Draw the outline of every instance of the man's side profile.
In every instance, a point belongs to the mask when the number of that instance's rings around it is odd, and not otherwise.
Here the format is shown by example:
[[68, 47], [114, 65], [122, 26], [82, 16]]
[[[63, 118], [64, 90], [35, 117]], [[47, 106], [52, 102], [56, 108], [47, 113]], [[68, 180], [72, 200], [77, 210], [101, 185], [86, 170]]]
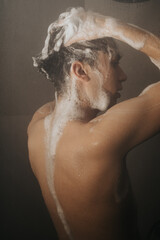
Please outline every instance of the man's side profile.
[[32, 169], [40, 185], [43, 197], [57, 231], [60, 240], [72, 239], [77, 240], [134, 240], [139, 239], [136, 217], [136, 211], [132, 194], [132, 190], [126, 166], [125, 158], [128, 152], [136, 146], [159, 132], [160, 128], [160, 82], [153, 84], [146, 88], [139, 96], [117, 104], [123, 85], [127, 78], [119, 64], [121, 58], [116, 45], [113, 39], [117, 39], [146, 54], [156, 66], [160, 69], [160, 39], [154, 35], [136, 26], [122, 22], [111, 17], [103, 16], [80, 8], [74, 9], [60, 15], [59, 19], [50, 25], [44, 47], [39, 55], [33, 59], [35, 67], [54, 83], [55, 91], [55, 100], [41, 107], [34, 115], [28, 127], [28, 140], [29, 156]]

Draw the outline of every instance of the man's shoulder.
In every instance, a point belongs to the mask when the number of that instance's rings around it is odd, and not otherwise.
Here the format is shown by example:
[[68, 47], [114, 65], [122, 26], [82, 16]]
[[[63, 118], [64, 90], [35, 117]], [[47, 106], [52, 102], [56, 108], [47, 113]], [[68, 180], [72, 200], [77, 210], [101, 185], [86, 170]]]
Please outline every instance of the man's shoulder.
[[124, 101], [115, 105], [108, 110], [103, 114], [91, 121], [91, 123], [93, 122], [95, 126], [94, 127], [94, 132], [97, 138], [98, 136], [101, 140], [101, 144], [105, 147], [105, 149], [111, 153], [115, 154], [125, 154], [127, 153], [129, 149], [129, 145], [128, 144], [131, 139], [132, 135], [133, 132], [136, 127], [138, 120], [140, 117], [142, 110], [143, 105], [140, 103], [144, 100], [139, 99], [139, 97]]
[[37, 166], [39, 166], [41, 159], [43, 155], [44, 149], [44, 119], [37, 119], [37, 121], [31, 122], [29, 125], [27, 133], [28, 133], [28, 143], [27, 141], [28, 146], [29, 160], [31, 167], [35, 175], [37, 176], [36, 172]]
[[42, 106], [34, 113], [32, 118], [28, 126], [28, 127], [27, 131], [28, 135], [35, 129], [37, 129], [37, 125], [38, 127], [41, 121], [42, 123], [42, 120], [54, 110], [54, 106], [55, 104], [54, 102], [50, 102]]
[[42, 140], [44, 137], [44, 121], [45, 117], [49, 115], [51, 111], [50, 106], [49, 104], [46, 104], [37, 110], [34, 114], [29, 124], [27, 129], [28, 141], [28, 148], [29, 152], [33, 152], [32, 153], [40, 150], [39, 147], [41, 143], [44, 140]]
[[108, 141], [108, 145], [112, 151], [119, 152], [119, 154], [125, 154], [129, 151], [134, 147], [151, 137], [160, 130], [159, 129], [160, 124], [159, 119], [159, 107], [155, 107], [157, 104], [157, 100], [159, 100], [159, 95], [155, 96], [148, 91], [136, 97], [122, 102], [116, 105], [109, 109], [106, 113], [102, 115], [101, 120], [97, 123], [97, 128], [101, 133], [103, 142]]

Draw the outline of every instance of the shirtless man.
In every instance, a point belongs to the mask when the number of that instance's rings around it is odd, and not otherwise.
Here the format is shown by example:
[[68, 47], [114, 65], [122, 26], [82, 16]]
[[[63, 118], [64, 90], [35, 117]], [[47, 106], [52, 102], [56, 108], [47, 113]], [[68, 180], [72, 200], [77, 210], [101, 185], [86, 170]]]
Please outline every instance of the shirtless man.
[[28, 142], [31, 167], [40, 185], [44, 199], [57, 231], [60, 240], [70, 239], [79, 240], [131, 240], [139, 239], [131, 187], [126, 167], [125, 157], [130, 150], [147, 139], [159, 132], [160, 128], [160, 83], [153, 84], [147, 88], [138, 96], [129, 100], [116, 104], [116, 100], [120, 96], [119, 92], [122, 88], [122, 83], [126, 80], [126, 76], [119, 65], [119, 54], [115, 44], [113, 38], [120, 40], [145, 53], [157, 67], [160, 67], [160, 40], [152, 34], [135, 26], [121, 22], [121, 21], [77, 8], [62, 14], [56, 22], [50, 25], [44, 47], [41, 54], [34, 59], [34, 65], [50, 79], [54, 82], [56, 92], [55, 101], [47, 104], [38, 110], [34, 115], [28, 127]]

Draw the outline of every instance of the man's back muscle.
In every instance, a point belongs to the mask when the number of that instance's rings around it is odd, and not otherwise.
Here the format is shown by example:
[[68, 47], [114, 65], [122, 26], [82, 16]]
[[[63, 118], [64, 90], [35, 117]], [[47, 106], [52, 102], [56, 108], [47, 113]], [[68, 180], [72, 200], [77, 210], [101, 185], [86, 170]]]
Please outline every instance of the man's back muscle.
[[[107, 143], [105, 143], [105, 152], [102, 140], [103, 130], [96, 127], [97, 123], [100, 123], [100, 118], [103, 122], [103, 116], [99, 116], [95, 121], [88, 123], [72, 122], [68, 123], [58, 144], [56, 152], [55, 165], [55, 184], [56, 192], [72, 231], [75, 236], [75, 239], [100, 239], [99, 236], [103, 239], [110, 238], [115, 240], [117, 236], [113, 236], [113, 234], [118, 233], [118, 239], [120, 239], [120, 230], [124, 227], [120, 224], [123, 220], [126, 224], [124, 217], [126, 213], [125, 208], [130, 208], [130, 186], [124, 162], [121, 157], [116, 154], [112, 155], [109, 148], [107, 150]], [[49, 191], [46, 180], [45, 163], [45, 152], [44, 139], [45, 135], [43, 119], [36, 123], [30, 134], [29, 142], [30, 150], [30, 159], [33, 170], [39, 181], [42, 191], [43, 196], [53, 219], [57, 229], [65, 236], [62, 226], [57, 216], [55, 206]], [[108, 141], [108, 146], [114, 141], [106, 136], [106, 142]]]

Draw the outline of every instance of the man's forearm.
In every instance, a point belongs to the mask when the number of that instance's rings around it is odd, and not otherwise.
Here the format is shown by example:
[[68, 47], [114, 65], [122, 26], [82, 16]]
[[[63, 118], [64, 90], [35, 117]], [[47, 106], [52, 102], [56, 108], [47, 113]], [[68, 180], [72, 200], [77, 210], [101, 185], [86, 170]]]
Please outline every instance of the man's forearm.
[[95, 17], [94, 21], [96, 26], [95, 28], [97, 31], [99, 27], [99, 31], [98, 36], [99, 38], [102, 34], [102, 37], [108, 36], [106, 37], [111, 37], [117, 39], [126, 43], [137, 50], [144, 52], [145, 54], [149, 56], [152, 62], [160, 69], [160, 38], [147, 31], [132, 24], [126, 23], [114, 18], [95, 14], [94, 18]]
[[[128, 44], [134, 48], [143, 52], [150, 57], [160, 61], [160, 39], [151, 33], [134, 25], [130, 24], [124, 23], [118, 20], [115, 20], [111, 27], [112, 27], [111, 32], [112, 37], [122, 41]], [[105, 29], [105, 24], [107, 24], [107, 19], [104, 23], [104, 27]]]
[[[62, 43], [66, 46], [70, 45], [73, 43], [78, 42], [84, 40], [90, 40], [98, 38], [107, 37], [111, 37], [119, 40], [124, 42], [128, 44], [134, 48], [143, 52], [150, 57], [150, 58], [160, 69], [160, 39], [151, 33], [145, 30], [131, 24], [125, 23], [121, 21], [114, 18], [98, 14], [90, 11], [86, 11], [83, 8], [73, 9], [67, 16], [62, 18], [56, 23], [58, 28], [63, 26], [61, 34], [58, 35], [60, 36], [56, 41]], [[57, 52], [57, 47], [56, 50]]]

